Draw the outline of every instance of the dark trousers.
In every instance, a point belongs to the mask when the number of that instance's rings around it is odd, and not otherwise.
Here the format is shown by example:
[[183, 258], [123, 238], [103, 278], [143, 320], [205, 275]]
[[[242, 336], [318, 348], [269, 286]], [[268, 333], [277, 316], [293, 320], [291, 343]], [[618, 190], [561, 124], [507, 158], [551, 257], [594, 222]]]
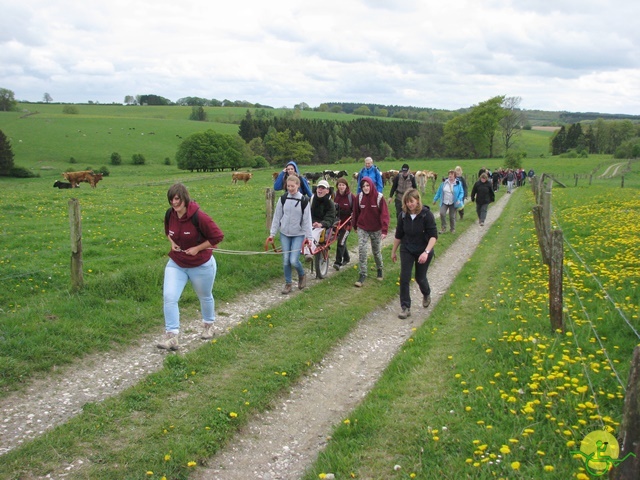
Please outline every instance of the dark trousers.
[[410, 286], [411, 278], [415, 265], [415, 280], [418, 285], [423, 296], [430, 295], [430, 287], [427, 278], [427, 271], [433, 257], [433, 253], [429, 254], [427, 261], [423, 264], [418, 263], [418, 259], [420, 255], [415, 255], [409, 252], [401, 245], [400, 252], [401, 269], [400, 276], [400, 298], [401, 308], [411, 308]]
[[349, 253], [346, 244], [346, 242], [349, 232], [345, 227], [338, 233], [337, 242], [336, 256], [335, 263], [341, 265], [348, 263], [350, 259]]

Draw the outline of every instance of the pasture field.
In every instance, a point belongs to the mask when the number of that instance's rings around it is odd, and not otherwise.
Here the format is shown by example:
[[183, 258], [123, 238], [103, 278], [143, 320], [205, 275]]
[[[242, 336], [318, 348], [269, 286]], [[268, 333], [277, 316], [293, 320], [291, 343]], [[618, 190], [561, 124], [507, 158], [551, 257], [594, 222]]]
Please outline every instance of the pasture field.
[[[308, 478], [330, 472], [363, 478], [426, 478], [493, 478], [586, 478], [570, 451], [587, 432], [602, 426], [618, 431], [630, 351], [639, 341], [620, 317], [620, 311], [638, 331], [638, 173], [638, 164], [632, 164], [623, 190], [618, 179], [582, 181], [577, 188], [553, 188], [555, 218], [579, 257], [565, 252], [567, 271], [565, 287], [568, 318], [566, 335], [548, 331], [545, 267], [540, 264], [531, 216], [532, 194], [521, 188], [448, 294], [391, 365], [367, 400], [341, 424]], [[21, 387], [26, 381], [95, 351], [124, 348], [143, 333], [162, 330], [162, 276], [168, 250], [162, 224], [168, 187], [177, 180], [188, 185], [191, 195], [225, 231], [224, 250], [261, 252], [267, 233], [264, 217], [264, 193], [274, 169], [256, 170], [248, 185], [231, 185], [231, 173], [188, 173], [161, 162], [175, 154], [175, 126], [191, 127], [187, 107], [185, 120], [140, 118], [140, 129], [156, 135], [123, 135], [130, 118], [60, 116], [63, 128], [48, 131], [47, 122], [26, 128], [19, 119], [0, 114], [0, 128], [12, 138], [17, 165], [33, 168], [42, 176], [32, 179], [0, 179], [5, 194], [0, 201], [0, 278], [5, 287], [0, 292], [0, 396]], [[167, 478], [188, 478], [191, 462], [200, 462], [222, 447], [255, 411], [263, 410], [304, 373], [366, 313], [398, 296], [396, 284], [371, 285], [367, 302], [352, 302], [354, 272], [344, 271], [277, 308], [254, 315], [228, 335], [186, 356], [168, 356], [164, 369], [124, 393], [99, 404], [87, 404], [82, 415], [3, 457], [7, 470], [0, 478], [17, 478], [26, 472], [44, 474], [62, 458], [90, 458], [97, 478], [123, 478], [115, 465], [127, 465], [132, 478], [162, 478], [145, 472], [164, 472]], [[280, 259], [265, 255], [219, 255], [215, 297], [219, 305], [282, 275]], [[78, 197], [82, 213], [85, 288], [79, 294], [70, 293], [68, 200]], [[86, 144], [53, 137], [74, 129], [100, 131], [87, 125], [122, 130], [121, 142], [137, 154], [136, 143], [149, 141], [149, 151], [158, 150], [147, 166], [128, 166], [124, 149], [89, 136]], [[613, 160], [602, 156], [585, 159], [529, 158], [524, 167], [571, 178], [573, 174], [587, 175]], [[95, 189], [58, 190], [50, 187], [70, 165], [67, 156], [77, 157], [79, 169], [108, 165], [111, 172]], [[470, 174], [499, 160], [446, 160], [410, 161], [411, 168], [444, 172], [457, 164]], [[197, 299], [188, 287], [181, 303], [183, 315], [197, 316]], [[107, 161], [112, 150], [121, 152], [125, 165], [111, 166]], [[317, 313], [317, 298], [333, 298], [322, 316]], [[68, 144], [85, 146], [86, 160], [66, 149]], [[380, 169], [399, 168], [401, 161], [379, 163]], [[453, 239], [447, 236], [437, 243], [440, 250], [448, 248]], [[345, 166], [349, 172], [359, 170], [360, 163]], [[320, 171], [324, 166], [310, 166], [302, 171]], [[102, 145], [104, 153], [92, 153], [95, 145]], [[398, 267], [389, 266], [390, 279]], [[595, 272], [601, 287], [588, 272]]]

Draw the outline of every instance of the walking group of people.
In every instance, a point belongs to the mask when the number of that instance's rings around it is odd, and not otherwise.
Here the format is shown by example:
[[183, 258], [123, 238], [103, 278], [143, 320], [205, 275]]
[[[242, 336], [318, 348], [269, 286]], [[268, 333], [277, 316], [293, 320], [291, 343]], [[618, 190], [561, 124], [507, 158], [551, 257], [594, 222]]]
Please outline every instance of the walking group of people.
[[[288, 294], [293, 290], [293, 270], [297, 272], [298, 290], [306, 287], [306, 272], [299, 258], [306, 240], [308, 247], [317, 244], [324, 232], [338, 221], [345, 224], [338, 234], [334, 267], [337, 271], [351, 261], [346, 242], [351, 231], [357, 232], [359, 272], [355, 287], [362, 287], [368, 276], [368, 247], [370, 243], [378, 280], [383, 281], [382, 241], [387, 237], [390, 221], [389, 210], [382, 191], [384, 187], [382, 176], [370, 157], [366, 157], [364, 166], [357, 175], [357, 194], [352, 193], [345, 177], [338, 179], [334, 193], [326, 180], [321, 180], [313, 191], [292, 160], [274, 180], [274, 190], [286, 190], [277, 203], [267, 241], [272, 242], [279, 231], [282, 249], [285, 284], [281, 293]], [[165, 233], [171, 246], [164, 274], [163, 298], [166, 335], [157, 347], [168, 350], [179, 350], [180, 317], [178, 303], [186, 284], [190, 281], [199, 299], [203, 321], [202, 340], [214, 337], [215, 305], [212, 290], [218, 265], [211, 251], [223, 240], [224, 234], [215, 222], [190, 197], [186, 187], [178, 182], [167, 190], [167, 199], [170, 206], [165, 215]], [[397, 220], [391, 255], [394, 264], [400, 257], [400, 319], [411, 316], [410, 284], [412, 273], [423, 297], [421, 305], [425, 308], [431, 304], [431, 292], [427, 277], [428, 268], [435, 255], [434, 249], [439, 233], [434, 215], [423, 201], [408, 165], [404, 164], [393, 180], [389, 199], [394, 198]], [[433, 199], [433, 205], [439, 202], [440, 234], [447, 231], [447, 217], [450, 232], [455, 233], [456, 214], [463, 218], [464, 201], [468, 197], [467, 186], [460, 166], [448, 172]], [[480, 226], [484, 225], [488, 205], [495, 200], [494, 189], [487, 172], [481, 172], [471, 191], [471, 201], [475, 203]], [[305, 250], [305, 259], [312, 260], [311, 250]]]

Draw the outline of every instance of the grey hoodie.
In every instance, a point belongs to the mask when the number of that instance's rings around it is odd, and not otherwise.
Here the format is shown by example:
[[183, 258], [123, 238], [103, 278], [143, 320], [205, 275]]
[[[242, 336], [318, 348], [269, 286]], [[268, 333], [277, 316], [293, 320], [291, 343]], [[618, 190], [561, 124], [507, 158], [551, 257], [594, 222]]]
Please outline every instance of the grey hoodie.
[[270, 230], [270, 236], [274, 237], [279, 230], [281, 234], [291, 237], [304, 236], [312, 242], [312, 232], [311, 209], [308, 203], [302, 215], [302, 200], [303, 196], [299, 191], [292, 195], [286, 194], [286, 200], [283, 207], [280, 197], [276, 202], [276, 207]]

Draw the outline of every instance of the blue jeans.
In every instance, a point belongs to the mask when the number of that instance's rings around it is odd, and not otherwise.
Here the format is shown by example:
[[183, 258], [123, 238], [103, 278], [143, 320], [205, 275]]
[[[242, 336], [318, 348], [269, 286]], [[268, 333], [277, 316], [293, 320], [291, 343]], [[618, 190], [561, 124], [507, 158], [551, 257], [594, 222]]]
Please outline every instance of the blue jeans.
[[202, 318], [204, 322], [211, 323], [215, 321], [214, 301], [212, 290], [217, 270], [217, 264], [213, 256], [209, 261], [197, 267], [183, 268], [178, 265], [170, 258], [165, 268], [163, 291], [165, 326], [166, 332], [179, 333], [180, 321], [178, 302], [188, 281], [190, 281], [200, 301]]
[[299, 260], [302, 245], [304, 241], [305, 236], [297, 236], [293, 237], [284, 235], [281, 232], [280, 239], [283, 255], [283, 263], [285, 279], [285, 283], [292, 283], [292, 267], [296, 269], [299, 278], [305, 275], [304, 269]]

